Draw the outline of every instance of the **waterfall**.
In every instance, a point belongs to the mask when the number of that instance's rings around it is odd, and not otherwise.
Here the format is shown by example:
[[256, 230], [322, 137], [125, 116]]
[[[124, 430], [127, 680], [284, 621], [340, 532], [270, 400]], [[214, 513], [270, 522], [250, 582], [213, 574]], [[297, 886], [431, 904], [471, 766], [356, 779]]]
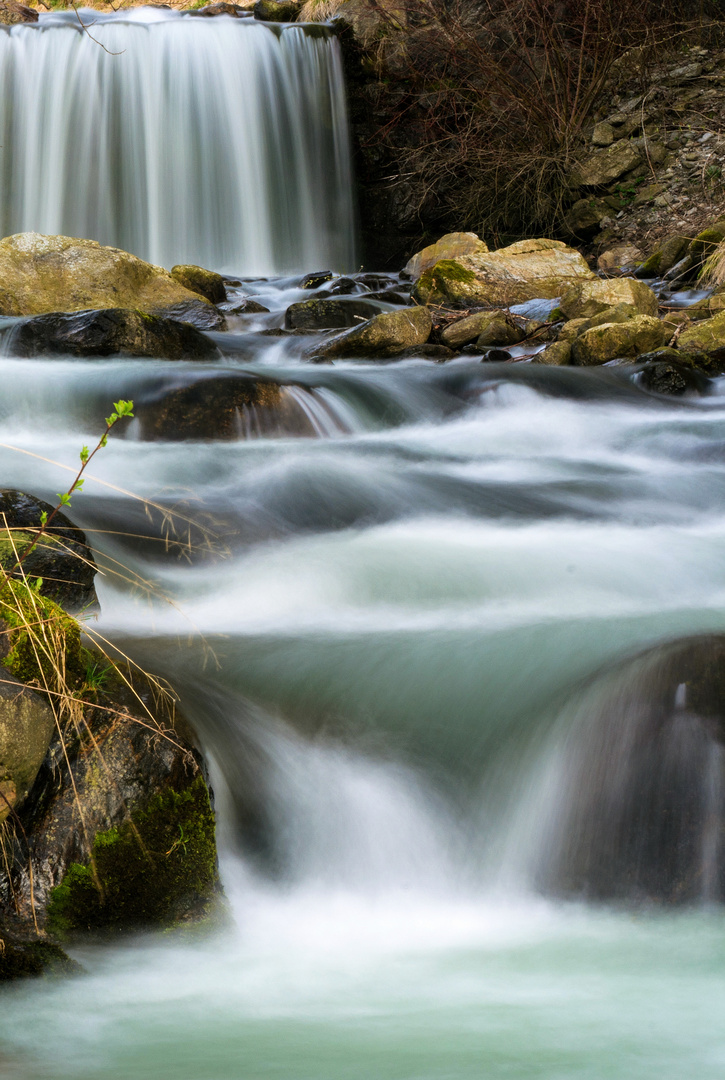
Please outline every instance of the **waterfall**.
[[344, 88], [338, 40], [321, 28], [267, 26], [252, 19], [199, 18], [139, 8], [127, 18], [104, 16], [89, 10], [40, 17], [37, 26], [15, 26], [0, 34], [0, 225], [3, 236], [26, 230], [91, 238], [129, 251], [157, 264], [193, 263], [236, 274], [265, 275], [326, 267], [341, 271], [355, 267], [353, 212]]

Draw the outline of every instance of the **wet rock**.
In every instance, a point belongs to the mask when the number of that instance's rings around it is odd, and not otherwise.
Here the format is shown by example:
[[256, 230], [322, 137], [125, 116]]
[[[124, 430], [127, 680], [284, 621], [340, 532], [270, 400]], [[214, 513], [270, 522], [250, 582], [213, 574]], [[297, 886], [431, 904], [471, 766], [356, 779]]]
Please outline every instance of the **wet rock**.
[[230, 310], [229, 313], [235, 315], [246, 314], [269, 313], [269, 309], [257, 302], [251, 299], [246, 299]]
[[8, 337], [8, 348], [12, 355], [26, 357], [61, 354], [93, 357], [119, 354], [124, 355], [165, 358], [171, 360], [185, 359], [198, 360], [216, 359], [220, 356], [217, 346], [190, 324], [150, 315], [140, 311], [111, 308], [104, 310], [90, 310], [67, 314], [59, 313], [37, 316], [15, 326]]
[[534, 357], [534, 362], [551, 366], [565, 366], [571, 363], [572, 344], [567, 341], [558, 341], [549, 345]]
[[219, 274], [191, 264], [179, 264], [172, 267], [171, 272], [171, 277], [180, 284], [191, 291], [200, 294], [213, 304], [223, 303], [227, 298], [225, 285], [223, 277]]
[[492, 347], [503, 347], [515, 345], [522, 341], [525, 336], [525, 332], [508, 313], [501, 311], [489, 312], [489, 319], [476, 340], [476, 346], [480, 349], [486, 349]]
[[56, 729], [55, 717], [47, 702], [40, 696], [14, 677], [5, 667], [0, 666], [0, 823], [4, 821], [12, 811], [20, 809], [27, 797], [44, 760]]
[[594, 275], [579, 252], [558, 241], [538, 239], [519, 242], [496, 251], [461, 257], [455, 260], [443, 260], [424, 272], [415, 283], [412, 295], [419, 303], [470, 306], [498, 305], [507, 306], [537, 298], [554, 298], [579, 281], [593, 279]]
[[234, 17], [240, 17], [246, 14], [246, 8], [242, 6], [221, 0], [221, 2], [211, 3], [202, 8], [195, 9], [188, 12], [189, 15], [200, 17], [213, 17], [221, 15], [228, 15]]
[[[40, 593], [54, 601], [67, 611], [75, 613], [96, 605], [97, 601], [94, 585], [96, 570], [93, 554], [82, 531], [74, 525], [64, 514], [59, 512], [55, 516], [40, 541], [23, 562], [23, 572], [33, 580], [42, 579]], [[12, 489], [0, 489], [0, 563], [7, 572], [16, 564], [18, 552], [27, 544], [41, 524], [41, 515], [44, 511], [50, 517], [54, 507], [31, 495]], [[14, 574], [19, 577], [21, 573], [19, 569]]]
[[622, 323], [607, 323], [584, 331], [572, 344], [572, 363], [581, 366], [600, 365], [619, 358], [635, 358], [640, 354], [652, 351], [664, 345], [670, 336], [669, 330], [659, 320], [647, 315], [638, 315]]
[[257, 0], [253, 7], [254, 19], [270, 22], [295, 22], [302, 6], [295, 0]]
[[332, 271], [321, 271], [309, 273], [305, 276], [300, 283], [300, 287], [304, 289], [315, 289], [327, 282], [332, 280], [334, 276]]
[[488, 246], [475, 233], [467, 232], [457, 232], [445, 235], [433, 244], [429, 245], [414, 255], [405, 266], [403, 273], [412, 278], [417, 279], [426, 270], [431, 268], [441, 260], [447, 260], [456, 259], [462, 256], [479, 254], [488, 252]]
[[227, 329], [226, 317], [214, 306], [198, 297], [176, 304], [158, 308], [150, 308], [148, 313], [183, 323], [187, 323], [199, 330], [222, 331]]
[[572, 174], [572, 181], [576, 187], [602, 187], [613, 183], [642, 162], [642, 154], [629, 140], [620, 140], [604, 150], [593, 153], [577, 165]]
[[35, 932], [32, 924], [8, 928], [6, 916], [0, 924], [0, 983], [45, 975], [65, 976], [79, 972], [81, 968], [75, 961], [71, 960], [58, 944]]
[[[282, 388], [278, 382], [241, 373], [200, 380], [189, 385], [173, 389], [150, 401], [137, 403], [136, 412], [142, 438], [148, 440], [179, 441], [197, 439], [217, 439], [226, 440], [244, 438], [252, 428], [258, 434], [277, 432], [286, 420], [289, 433], [300, 428], [300, 418], [293, 419], [282, 395]], [[310, 432], [303, 426], [305, 435]]]
[[202, 303], [198, 295], [180, 285], [164, 270], [119, 249], [101, 246], [96, 241], [28, 232], [14, 235], [0, 241], [0, 314], [18, 316], [43, 314], [62, 311], [69, 312], [91, 309], [126, 308], [155, 311], [191, 301]]
[[689, 365], [677, 362], [671, 359], [652, 362], [646, 363], [640, 374], [640, 384], [646, 389], [657, 394], [680, 396], [686, 393], [700, 393], [706, 391], [709, 379]]
[[559, 308], [568, 319], [591, 317], [606, 309], [622, 303], [630, 305], [643, 315], [655, 316], [658, 311], [658, 300], [653, 291], [641, 281], [633, 278], [618, 278], [614, 279], [598, 279], [574, 285], [563, 294], [559, 303]]
[[298, 302], [288, 307], [285, 314], [285, 327], [289, 329], [323, 330], [354, 327], [378, 314], [379, 310], [374, 304], [361, 300], [351, 300], [317, 299]]
[[[490, 348], [481, 358], [481, 362], [486, 363], [508, 363], [512, 358], [509, 352], [500, 348]], [[476, 347], [476, 352], [480, 351]]]
[[725, 349], [725, 310], [710, 319], [699, 322], [692, 328], [684, 331], [680, 336], [678, 342], [679, 349], [683, 351], [698, 351], [709, 353]]
[[420, 345], [408, 348], [397, 354], [396, 359], [414, 358], [418, 358], [443, 362], [450, 359], [454, 356], [453, 350], [442, 345], [430, 343]]
[[725, 291], [721, 291], [713, 294], [700, 300], [684, 309], [682, 314], [685, 318], [695, 321], [712, 318], [725, 310]]
[[330, 359], [336, 357], [387, 358], [398, 355], [407, 349], [425, 344], [428, 340], [432, 329], [431, 317], [426, 308], [413, 306], [397, 312], [380, 314], [357, 327], [335, 336], [323, 343], [308, 354], [308, 359]]
[[0, 5], [0, 24], [6, 25], [10, 25], [22, 23], [32, 23], [37, 22], [39, 17], [38, 12], [22, 4], [15, 2], [15, 0], [1, 0]]

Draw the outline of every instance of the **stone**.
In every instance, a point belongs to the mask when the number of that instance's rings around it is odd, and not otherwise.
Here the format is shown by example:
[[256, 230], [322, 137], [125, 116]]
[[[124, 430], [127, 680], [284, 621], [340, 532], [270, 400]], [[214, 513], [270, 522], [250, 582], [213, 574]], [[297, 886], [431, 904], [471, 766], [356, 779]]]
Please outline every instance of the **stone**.
[[[69, 612], [74, 613], [97, 606], [97, 598], [94, 586], [96, 567], [92, 551], [83, 532], [70, 521], [65, 514], [57, 512], [36, 548], [27, 556], [22, 565], [27, 576], [33, 579], [42, 578], [41, 595], [49, 598]], [[12, 489], [0, 489], [0, 563], [7, 573], [15, 564], [17, 559], [16, 553], [41, 525], [41, 515], [44, 511], [50, 518], [54, 508], [48, 503], [29, 494]], [[13, 545], [7, 531], [12, 530]], [[21, 576], [18, 568], [14, 576]]]
[[489, 323], [492, 317], [499, 313], [486, 310], [475, 313], [456, 320], [448, 324], [440, 335], [441, 343], [450, 348], [459, 348], [476, 340]]
[[34, 23], [38, 21], [39, 16], [37, 11], [13, 0], [0, 0], [0, 24], [5, 25], [12, 25], [22, 23]]
[[56, 728], [55, 716], [46, 701], [17, 679], [4, 667], [0, 666], [0, 823], [6, 819], [12, 810], [18, 810], [23, 804], [29, 793], [47, 753]]
[[451, 304], [463, 306], [507, 306], [538, 298], [555, 298], [577, 282], [594, 279], [594, 275], [579, 252], [559, 241], [536, 239], [516, 243], [496, 251], [441, 261], [424, 272], [415, 283], [412, 294], [418, 302], [429, 304]]
[[656, 349], [665, 344], [670, 335], [668, 330], [659, 320], [647, 315], [638, 315], [622, 323], [607, 323], [584, 331], [572, 344], [572, 363], [579, 366], [591, 366], [600, 365], [619, 358], [635, 358], [639, 355]]
[[7, 338], [7, 348], [12, 356], [35, 357], [47, 355], [99, 356], [124, 355], [162, 358], [172, 360], [206, 360], [219, 359], [221, 354], [213, 342], [192, 325], [147, 314], [141, 311], [112, 308], [104, 310], [94, 310], [40, 315], [17, 324]]
[[65, 976], [80, 973], [81, 969], [78, 963], [70, 959], [59, 945], [36, 933], [31, 920], [29, 924], [10, 928], [0, 922], [0, 983], [42, 975]]
[[361, 300], [313, 299], [294, 303], [288, 307], [285, 314], [285, 328], [292, 329], [322, 330], [355, 327], [379, 313], [379, 308], [371, 303]]
[[396, 355], [396, 359], [407, 359], [405, 358], [430, 360], [438, 362], [444, 362], [452, 358], [454, 354], [453, 350], [442, 345], [431, 343], [427, 343], [420, 345], [411, 347]]
[[242, 5], [226, 2], [226, 0], [220, 0], [220, 2], [211, 3], [202, 8], [195, 9], [188, 12], [189, 15], [200, 17], [215, 17], [221, 15], [226, 15], [234, 17], [240, 17], [246, 13], [246, 7]]
[[189, 301], [202, 302], [198, 295], [180, 285], [164, 270], [119, 249], [102, 246], [95, 241], [27, 232], [13, 235], [0, 241], [0, 314], [19, 316], [115, 307], [155, 311]]
[[426, 270], [432, 267], [441, 260], [451, 260], [467, 255], [473, 255], [488, 252], [488, 246], [473, 232], [456, 232], [444, 235], [436, 243], [429, 245], [411, 257], [404, 269], [403, 273], [412, 278], [417, 279]]
[[304, 276], [300, 284], [300, 288], [305, 289], [315, 289], [327, 282], [332, 280], [334, 276], [332, 271], [321, 271], [310, 273]]
[[689, 254], [695, 258], [701, 263], [705, 261], [710, 255], [712, 255], [725, 238], [725, 229], [721, 229], [716, 227], [711, 227], [704, 230], [694, 237], [690, 243], [688, 250]]
[[517, 344], [525, 338], [525, 331], [517, 325], [511, 316], [502, 311], [489, 312], [489, 319], [476, 340], [476, 347], [480, 349], [487, 349], [491, 347], [507, 347]]
[[689, 365], [670, 360], [664, 360], [646, 363], [639, 375], [639, 384], [647, 390], [654, 393], [675, 396], [680, 396], [686, 393], [701, 393], [705, 391], [709, 384], [708, 378]]
[[594, 145], [600, 147], [607, 147], [612, 145], [615, 140], [614, 126], [606, 121], [602, 121], [595, 125], [591, 140]]
[[172, 267], [171, 272], [171, 277], [180, 284], [191, 291], [200, 294], [213, 304], [223, 303], [227, 298], [226, 290], [223, 277], [219, 274], [191, 264], [180, 264]]
[[725, 348], [725, 311], [721, 311], [718, 315], [706, 320], [698, 322], [695, 326], [683, 332], [680, 336], [677, 343], [680, 350], [685, 351], [699, 351], [707, 353], [714, 352]]
[[246, 299], [230, 310], [229, 314], [235, 315], [248, 314], [269, 313], [270, 309], [251, 299]]
[[559, 308], [568, 319], [591, 317], [610, 307], [623, 303], [630, 305], [641, 314], [653, 316], [657, 315], [659, 304], [656, 295], [644, 282], [634, 278], [615, 278], [611, 279], [597, 279], [575, 285], [563, 294], [559, 303]]
[[328, 339], [308, 354], [308, 359], [324, 359], [338, 357], [387, 358], [397, 355], [409, 348], [422, 345], [428, 341], [432, 328], [431, 315], [425, 307], [414, 306], [399, 311], [380, 314], [359, 326]]
[[568, 210], [564, 218], [565, 227], [571, 235], [585, 237], [594, 232], [607, 217], [611, 214], [612, 210], [605, 200], [600, 198], [583, 198], [574, 203], [572, 207]]
[[712, 318], [714, 316], [725, 310], [725, 291], [720, 291], [702, 299], [684, 309], [682, 313], [687, 319], [695, 321]]
[[627, 140], [619, 140], [606, 149], [591, 154], [578, 164], [572, 172], [572, 181], [576, 187], [602, 187], [613, 183], [642, 163], [642, 156], [639, 150]]
[[633, 270], [644, 258], [642, 251], [634, 245], [626, 243], [617, 245], [604, 252], [598, 257], [597, 264], [599, 271], [610, 272], [616, 270]]
[[257, 0], [253, 7], [254, 18], [262, 21], [283, 23], [296, 21], [302, 5], [295, 0]]
[[223, 331], [227, 329], [226, 317], [216, 307], [204, 300], [197, 294], [193, 299], [179, 303], [159, 308], [150, 308], [149, 313], [177, 321], [190, 324], [200, 330], [209, 331]]
[[651, 254], [635, 271], [635, 275], [640, 278], [654, 278], [664, 274], [668, 271], [686, 254], [690, 241], [685, 236], [674, 236], [667, 239], [661, 248]]
[[663, 190], [663, 186], [657, 182], [640, 188], [632, 204], [633, 208], [640, 208], [648, 205], [654, 201], [657, 196], [661, 194]]
[[553, 366], [565, 366], [571, 364], [571, 357], [572, 347], [570, 342], [566, 341], [558, 341], [549, 345], [543, 350], [536, 355], [533, 359], [535, 363]]

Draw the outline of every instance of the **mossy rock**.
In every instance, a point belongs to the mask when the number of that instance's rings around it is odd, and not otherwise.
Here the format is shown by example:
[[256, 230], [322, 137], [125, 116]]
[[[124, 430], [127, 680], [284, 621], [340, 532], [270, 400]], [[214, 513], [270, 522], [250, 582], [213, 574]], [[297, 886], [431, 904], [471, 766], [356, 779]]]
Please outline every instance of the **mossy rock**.
[[572, 360], [574, 364], [582, 366], [593, 366], [603, 364], [615, 359], [634, 359], [640, 354], [656, 350], [665, 344], [670, 335], [668, 328], [658, 320], [648, 315], [639, 315], [622, 323], [607, 323], [584, 331], [572, 344]]
[[191, 784], [183, 790], [168, 789], [154, 795], [143, 810], [136, 810], [123, 825], [96, 834], [88, 864], [71, 863], [60, 884], [52, 890], [47, 909], [48, 929], [62, 938], [83, 931], [117, 932], [137, 927], [168, 925], [207, 915], [218, 891], [218, 880], [214, 817], [206, 784], [201, 774], [197, 774]]
[[0, 622], [6, 625], [0, 639], [3, 664], [20, 682], [56, 693], [65, 687], [71, 690], [79, 690], [84, 684], [90, 654], [81, 644], [80, 625], [56, 603], [33, 588], [27, 582], [10, 580], [0, 590]]
[[477, 280], [474, 272], [455, 260], [449, 259], [443, 259], [423, 272], [415, 284], [413, 292], [413, 299], [420, 303], [427, 304], [441, 304], [458, 299], [459, 289], [454, 287], [462, 284], [471, 285]]
[[691, 242], [688, 249], [690, 254], [697, 257], [702, 261], [712, 254], [716, 248], [725, 238], [725, 231], [713, 227], [704, 230], [695, 237]]
[[9, 932], [0, 926], [0, 982], [6, 982], [24, 978], [46, 975], [69, 975], [79, 970], [79, 965], [70, 959], [59, 945], [47, 939], [31, 933], [21, 934]]
[[192, 264], [179, 264], [172, 267], [170, 273], [172, 278], [184, 287], [203, 296], [213, 304], [222, 303], [227, 299], [226, 290], [223, 277], [217, 273]]

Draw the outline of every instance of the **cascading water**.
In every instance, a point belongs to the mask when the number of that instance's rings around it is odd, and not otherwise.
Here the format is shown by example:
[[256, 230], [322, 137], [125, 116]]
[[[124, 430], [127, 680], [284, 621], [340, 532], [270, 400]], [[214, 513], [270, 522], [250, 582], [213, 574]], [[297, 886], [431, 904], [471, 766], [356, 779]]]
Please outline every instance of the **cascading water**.
[[342, 271], [354, 268], [354, 227], [345, 103], [338, 43], [324, 28], [266, 26], [251, 19], [198, 18], [142, 8], [118, 20], [90, 10], [41, 17], [38, 26], [18, 26], [0, 34], [0, 225], [3, 237], [23, 230], [82, 237], [127, 250], [157, 264], [193, 263], [237, 274], [269, 274], [316, 266]]

